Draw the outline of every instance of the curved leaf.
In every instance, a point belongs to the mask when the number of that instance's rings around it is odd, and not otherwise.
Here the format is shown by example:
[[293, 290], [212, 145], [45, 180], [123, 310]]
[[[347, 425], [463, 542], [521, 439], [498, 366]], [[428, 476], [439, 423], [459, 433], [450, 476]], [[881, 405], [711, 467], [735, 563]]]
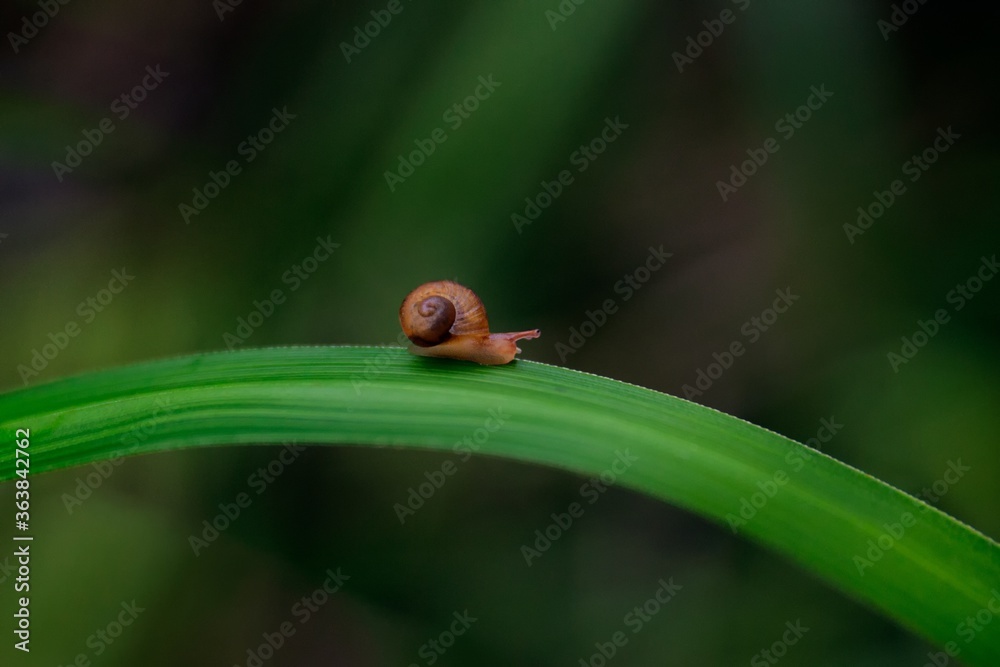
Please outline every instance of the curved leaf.
[[[416, 358], [397, 348], [323, 347], [266, 349], [189, 356], [87, 374], [0, 395], [0, 426], [10, 442], [16, 429], [31, 428], [32, 471], [36, 473], [122, 455], [226, 443], [304, 442], [414, 446], [445, 449], [481, 425], [491, 409], [504, 411], [509, 421], [484, 444], [483, 453], [563, 468], [590, 476], [607, 469], [620, 453], [635, 459], [619, 482], [731, 526], [745, 500], [756, 494], [757, 513], [736, 530], [786, 555], [849, 594], [876, 607], [941, 646], [954, 640], [967, 664], [993, 664], [1000, 653], [1000, 622], [983, 624], [968, 643], [956, 633], [960, 624], [987, 606], [1000, 588], [1000, 545], [945, 514], [865, 474], [774, 433], [722, 413], [668, 395], [605, 378], [531, 362], [495, 368]], [[13, 447], [5, 447], [0, 455], [0, 481], [14, 478]]]

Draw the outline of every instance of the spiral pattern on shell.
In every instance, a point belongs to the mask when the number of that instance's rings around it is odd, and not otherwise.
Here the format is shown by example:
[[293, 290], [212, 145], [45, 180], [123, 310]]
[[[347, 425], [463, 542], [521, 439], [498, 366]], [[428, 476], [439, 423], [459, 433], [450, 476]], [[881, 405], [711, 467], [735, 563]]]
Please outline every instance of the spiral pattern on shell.
[[454, 336], [470, 334], [489, 334], [485, 311], [479, 298], [469, 289], [451, 281], [436, 281], [422, 285], [410, 293], [402, 303], [399, 315], [402, 327], [408, 338], [418, 347], [431, 347], [439, 344]]
[[444, 341], [451, 335], [450, 330], [456, 319], [456, 310], [454, 304], [444, 296], [431, 296], [415, 304], [415, 311], [420, 317], [414, 321], [420, 326], [408, 336], [415, 344], [427, 347]]

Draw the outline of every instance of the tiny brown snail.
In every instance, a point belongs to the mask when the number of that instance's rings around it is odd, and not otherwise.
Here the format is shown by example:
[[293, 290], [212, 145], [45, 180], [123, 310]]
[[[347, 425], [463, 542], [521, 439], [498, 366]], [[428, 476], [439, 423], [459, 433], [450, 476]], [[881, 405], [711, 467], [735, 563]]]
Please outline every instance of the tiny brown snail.
[[485, 307], [473, 291], [455, 282], [445, 280], [425, 283], [412, 291], [404, 300], [400, 308], [399, 317], [403, 331], [412, 343], [409, 349], [415, 355], [472, 361], [483, 365], [499, 365], [509, 363], [520, 350], [516, 344], [517, 340], [538, 338], [541, 334], [538, 329], [513, 333], [490, 333]]

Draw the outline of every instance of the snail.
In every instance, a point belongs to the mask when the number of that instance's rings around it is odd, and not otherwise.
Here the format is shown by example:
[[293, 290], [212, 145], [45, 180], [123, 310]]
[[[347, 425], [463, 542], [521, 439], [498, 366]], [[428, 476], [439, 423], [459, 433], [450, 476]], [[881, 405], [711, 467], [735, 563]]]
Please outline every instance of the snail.
[[404, 300], [400, 308], [399, 317], [402, 329], [412, 344], [409, 348], [411, 353], [421, 356], [466, 360], [485, 365], [507, 364], [521, 351], [516, 344], [517, 340], [539, 338], [539, 329], [510, 333], [490, 333], [486, 313], [482, 303], [473, 291], [455, 282], [445, 280], [425, 283], [412, 291]]

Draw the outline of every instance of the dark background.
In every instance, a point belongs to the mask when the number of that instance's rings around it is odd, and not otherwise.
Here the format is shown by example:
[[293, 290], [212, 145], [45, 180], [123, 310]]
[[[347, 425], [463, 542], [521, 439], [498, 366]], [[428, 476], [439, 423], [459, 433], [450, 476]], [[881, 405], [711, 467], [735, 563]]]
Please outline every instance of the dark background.
[[[959, 311], [947, 295], [997, 252], [996, 5], [907, 2], [917, 13], [885, 36], [877, 25], [894, 11], [889, 3], [585, 2], [552, 28], [557, 2], [400, 2], [401, 11], [347, 61], [342, 46], [387, 3], [244, 2], [221, 13], [211, 2], [136, 3], [71, 1], [15, 50], [10, 39], [40, 7], [27, 1], [3, 5], [0, 62], [0, 351], [0, 386], [7, 389], [137, 360], [226, 348], [225, 336], [276, 288], [287, 298], [239, 347], [300, 344], [395, 344], [398, 305], [408, 290], [430, 279], [454, 278], [479, 292], [498, 331], [541, 328], [542, 339], [523, 342], [524, 358], [568, 366], [680, 395], [736, 340], [746, 349], [696, 400], [805, 442], [830, 418], [844, 426], [823, 450], [912, 494], [931, 487], [957, 461], [970, 469], [934, 504], [991, 536], [999, 535], [997, 281], [987, 282]], [[17, 664], [69, 665], [79, 653], [99, 665], [247, 665], [247, 653], [292, 616], [292, 606], [338, 567], [351, 578], [266, 665], [427, 665], [422, 646], [465, 610], [478, 619], [436, 665], [578, 665], [623, 626], [623, 616], [671, 577], [684, 589], [612, 658], [613, 665], [748, 665], [798, 619], [810, 630], [781, 658], [782, 665], [920, 665], [931, 646], [724, 527], [615, 487], [529, 569], [518, 549], [579, 495], [580, 478], [485, 457], [470, 460], [403, 526], [391, 508], [452, 454], [310, 447], [258, 496], [247, 477], [279, 456], [278, 446], [226, 448], [139, 457], [101, 471], [89, 466], [35, 479], [41, 550], [35, 559], [36, 650]], [[215, 542], [194, 557], [187, 538], [243, 491], [254, 500]], [[780, 147], [724, 202], [716, 185], [771, 136]], [[384, 174], [439, 127], [448, 138], [392, 191]], [[897, 178], [906, 189], [853, 244], [844, 229]], [[950, 318], [907, 363], [892, 367], [888, 357], [941, 308]], [[146, 611], [99, 655], [90, 636], [133, 600]], [[574, 180], [529, 226], [511, 221], [564, 168]], [[673, 256], [628, 300], [614, 286], [661, 246]], [[599, 135], [608, 117], [628, 126], [582, 173], [572, 154]], [[903, 164], [932, 145], [940, 127], [961, 136], [914, 182]], [[285, 107], [294, 117], [250, 163], [240, 145]], [[442, 115], [490, 76], [500, 84], [456, 129]], [[557, 349], [608, 298], [618, 309], [571, 355]], [[808, 100], [813, 85], [833, 94], [788, 138], [774, 124]], [[241, 168], [197, 216], [180, 212], [231, 159]], [[282, 277], [314, 250], [319, 236], [341, 246], [301, 284]], [[115, 127], [69, 173], [53, 167], [105, 119]], [[124, 119], [114, 102], [158, 66], [167, 74]], [[743, 329], [787, 288], [799, 299], [765, 331]], [[34, 353], [75, 323], [80, 329], [43, 369], [28, 373]], [[673, 56], [708, 27], [725, 28], [680, 72]], [[98, 311], [85, 306], [122, 267], [135, 278]], [[89, 476], [100, 483], [81, 504], [66, 501]]]

